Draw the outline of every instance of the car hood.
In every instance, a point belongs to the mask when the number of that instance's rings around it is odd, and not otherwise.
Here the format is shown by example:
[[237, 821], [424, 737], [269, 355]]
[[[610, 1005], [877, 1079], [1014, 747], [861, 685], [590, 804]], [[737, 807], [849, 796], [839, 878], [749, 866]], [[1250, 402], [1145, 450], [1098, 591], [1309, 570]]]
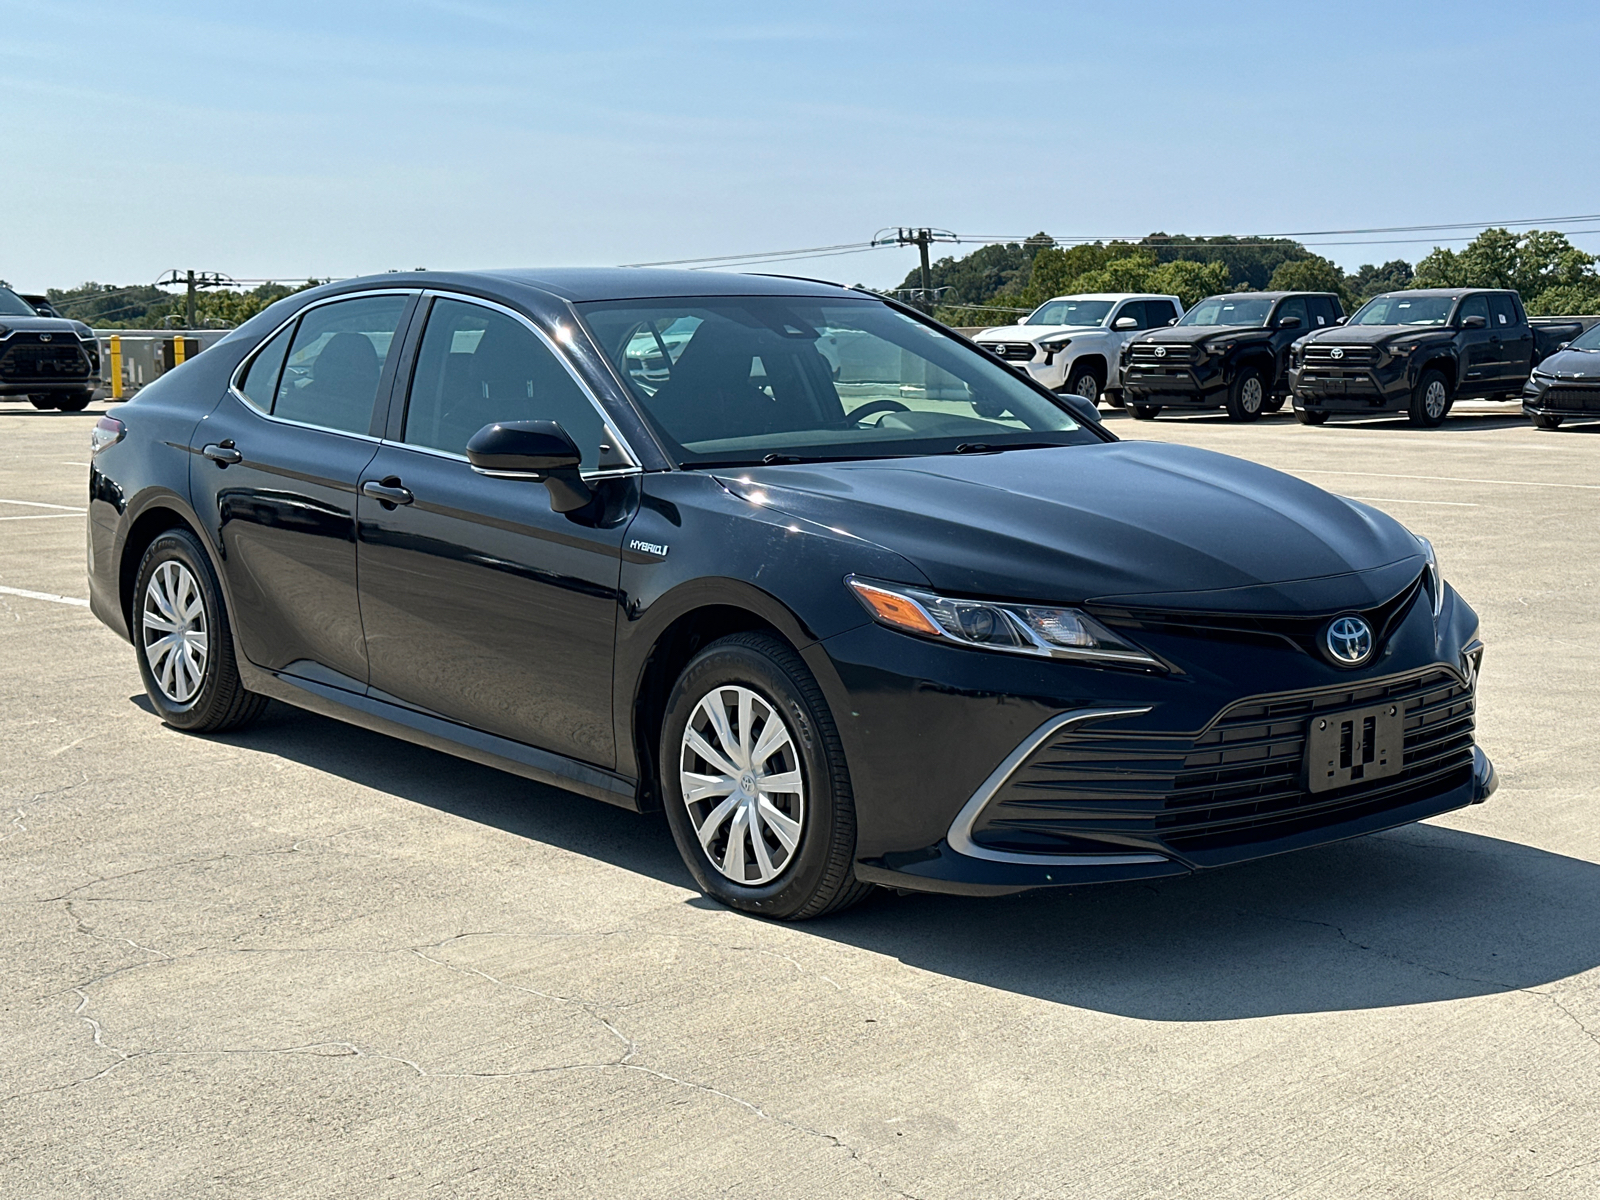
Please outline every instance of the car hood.
[[1600, 352], [1567, 349], [1551, 355], [1538, 364], [1538, 372], [1564, 379], [1580, 378], [1600, 381]]
[[1423, 326], [1356, 326], [1344, 325], [1315, 331], [1302, 340], [1323, 343], [1360, 346], [1381, 345], [1394, 340], [1403, 339], [1409, 342], [1423, 338], [1436, 336], [1447, 338], [1453, 333], [1447, 328]]
[[992, 341], [1025, 341], [1036, 342], [1051, 336], [1064, 334], [1078, 336], [1093, 332], [1099, 332], [1101, 327], [1095, 325], [1085, 326], [1054, 325], [1050, 326], [1026, 325], [1014, 325], [983, 330], [973, 338], [980, 343]]
[[1264, 328], [1227, 326], [1196, 326], [1169, 327], [1139, 335], [1137, 342], [1151, 344], [1187, 345], [1218, 338], [1229, 338], [1237, 341], [1252, 338], [1268, 338], [1271, 331]]
[[729, 491], [764, 507], [875, 543], [909, 560], [935, 589], [966, 595], [1054, 602], [1103, 601], [1209, 611], [1279, 612], [1368, 607], [1392, 597], [1416, 577], [1424, 562], [1417, 539], [1385, 514], [1258, 464], [1187, 446], [1121, 442], [1001, 453], [758, 468], [719, 480]]
[[0, 328], [14, 332], [45, 333], [69, 333], [84, 339], [91, 339], [93, 334], [89, 327], [81, 322], [63, 318], [53, 318], [37, 316], [20, 316], [0, 315]]

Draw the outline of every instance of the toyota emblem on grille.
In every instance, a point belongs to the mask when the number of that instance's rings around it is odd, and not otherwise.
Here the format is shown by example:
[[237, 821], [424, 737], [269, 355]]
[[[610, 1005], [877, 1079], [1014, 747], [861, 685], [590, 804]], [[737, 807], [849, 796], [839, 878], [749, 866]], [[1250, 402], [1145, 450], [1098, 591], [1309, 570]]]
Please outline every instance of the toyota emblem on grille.
[[1168, 352], [1164, 346], [1157, 346], [1154, 350], [1154, 356], [1158, 358], [1165, 358]]
[[39, 334], [39, 341], [47, 343], [53, 341], [53, 335], [48, 333]]
[[1334, 347], [1330, 352], [1330, 357], [1334, 359], [1342, 359], [1344, 356], [1344, 349], [1339, 347]]
[[1366, 620], [1359, 616], [1343, 616], [1335, 619], [1327, 627], [1324, 640], [1329, 654], [1336, 663], [1347, 666], [1358, 666], [1364, 663], [1371, 657], [1375, 647], [1372, 629]]

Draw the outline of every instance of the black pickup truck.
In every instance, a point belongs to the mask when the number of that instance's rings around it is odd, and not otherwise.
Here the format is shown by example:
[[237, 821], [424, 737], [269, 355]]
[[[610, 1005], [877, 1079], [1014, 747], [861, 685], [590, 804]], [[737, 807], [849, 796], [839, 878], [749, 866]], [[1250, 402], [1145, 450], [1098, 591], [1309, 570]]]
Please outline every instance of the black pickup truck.
[[1459, 288], [1402, 291], [1373, 297], [1342, 327], [1319, 331], [1295, 343], [1289, 372], [1295, 415], [1304, 424], [1323, 424], [1332, 414], [1370, 415], [1405, 412], [1413, 426], [1440, 426], [1456, 398], [1519, 398], [1534, 366], [1584, 329], [1581, 322], [1554, 321], [1531, 324], [1515, 291]]
[[1286, 374], [1291, 344], [1309, 332], [1332, 327], [1344, 314], [1338, 297], [1330, 293], [1290, 292], [1253, 292], [1209, 297], [1198, 302], [1175, 325], [1143, 334], [1124, 345], [1121, 358], [1124, 402], [1136, 419], [1152, 419], [1164, 408], [1192, 410], [1225, 407], [1231, 420], [1250, 421], [1282, 407], [1288, 391]]
[[81, 322], [39, 315], [35, 308], [12, 291], [0, 287], [0, 397], [27, 397], [36, 408], [76, 412], [90, 404], [100, 368], [98, 344], [91, 329]]

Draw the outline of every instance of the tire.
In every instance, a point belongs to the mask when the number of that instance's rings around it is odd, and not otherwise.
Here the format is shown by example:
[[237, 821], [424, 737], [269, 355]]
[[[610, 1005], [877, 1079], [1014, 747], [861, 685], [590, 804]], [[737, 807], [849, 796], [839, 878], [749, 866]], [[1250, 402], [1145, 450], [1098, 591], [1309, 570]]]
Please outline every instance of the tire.
[[1161, 405], [1132, 404], [1127, 407], [1136, 420], [1154, 420], [1161, 410]]
[[33, 408], [43, 411], [56, 409], [56, 398], [49, 394], [34, 394], [27, 397]]
[[1104, 400], [1111, 407], [1117, 409], [1121, 409], [1125, 407], [1125, 398], [1121, 389], [1111, 389], [1104, 392]]
[[1226, 399], [1226, 410], [1230, 421], [1245, 422], [1258, 420], [1268, 399], [1267, 384], [1259, 369], [1251, 365], [1241, 369], [1228, 391]]
[[[159, 535], [146, 551], [137, 571], [130, 624], [140, 672], [149, 699], [164, 723], [190, 732], [209, 733], [240, 727], [261, 715], [268, 698], [245, 690], [235, 662], [230, 624], [219, 585], [206, 553], [194, 534], [186, 529], [174, 529]], [[188, 635], [177, 643], [166, 642], [175, 630]], [[169, 646], [152, 661], [152, 650], [164, 642]]]
[[1325, 411], [1312, 411], [1301, 408], [1295, 408], [1294, 414], [1298, 422], [1302, 424], [1315, 426], [1324, 424], [1328, 421], [1330, 414]]
[[1532, 423], [1537, 428], [1547, 430], [1554, 430], [1559, 428], [1563, 420], [1562, 415], [1548, 414], [1537, 414], [1531, 416]]
[[88, 406], [93, 398], [92, 392], [84, 392], [57, 396], [54, 401], [54, 407], [63, 412], [80, 412]]
[[1079, 396], [1087, 400], [1092, 404], [1098, 405], [1103, 386], [1103, 382], [1098, 373], [1090, 367], [1074, 367], [1066, 385], [1065, 391]]
[[1276, 413], [1281, 411], [1287, 401], [1288, 397], [1284, 395], [1274, 395], [1264, 405], [1262, 410], [1266, 413]]
[[1421, 428], [1437, 428], [1442, 424], [1450, 408], [1451, 399], [1447, 382], [1443, 373], [1436, 369], [1429, 369], [1423, 373], [1412, 396], [1407, 409], [1408, 419], [1413, 426]]
[[[659, 787], [675, 843], [702, 892], [734, 909], [775, 919], [798, 920], [840, 911], [862, 900], [874, 887], [856, 880], [852, 868], [856, 839], [854, 803], [841, 742], [822, 692], [796, 651], [777, 638], [760, 632], [728, 636], [706, 647], [684, 668], [669, 698], [661, 735]], [[685, 798], [685, 776], [723, 781], [691, 804]], [[755, 733], [755, 751], [775, 737], [777, 745], [759, 760], [740, 752], [739, 732]], [[796, 789], [760, 788], [759, 778], [796, 778]], [[719, 765], [695, 747], [694, 741], [724, 757]]]

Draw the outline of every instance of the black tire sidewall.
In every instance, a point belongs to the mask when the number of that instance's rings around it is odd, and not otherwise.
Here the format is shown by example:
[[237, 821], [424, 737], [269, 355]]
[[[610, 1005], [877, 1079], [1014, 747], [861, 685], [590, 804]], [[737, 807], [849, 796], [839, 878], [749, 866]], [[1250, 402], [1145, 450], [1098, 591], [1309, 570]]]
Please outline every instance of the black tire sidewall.
[[[1098, 405], [1104, 389], [1099, 375], [1091, 368], [1084, 367], [1074, 369], [1067, 380], [1066, 391], [1070, 394], [1077, 395], [1093, 404]], [[1096, 389], [1093, 397], [1085, 396], [1078, 392], [1078, 387], [1085, 378], [1092, 380]]]
[[[136, 576], [130, 614], [130, 623], [140, 675], [152, 705], [165, 723], [181, 729], [202, 728], [210, 723], [224, 683], [224, 668], [232, 669], [232, 658], [226, 641], [231, 635], [219, 586], [208, 558], [195, 535], [185, 530], [170, 530], [158, 536], [145, 551]], [[142, 621], [144, 599], [151, 576], [162, 563], [175, 560], [185, 565], [198, 581], [207, 624], [207, 652], [203, 683], [193, 698], [183, 705], [174, 705], [163, 696], [150, 667], [144, 643]]]
[[1138, 420], [1154, 420], [1160, 411], [1161, 406], [1135, 403], [1127, 405], [1129, 410], [1134, 418]]
[[[1423, 373], [1413, 393], [1408, 410], [1408, 418], [1413, 425], [1424, 428], [1436, 428], [1442, 425], [1452, 404], [1452, 398], [1443, 373], [1436, 369], [1429, 369]], [[1426, 395], [1431, 383], [1436, 379], [1446, 387], [1446, 402], [1438, 418], [1429, 416], [1426, 410]]]
[[[1266, 378], [1256, 366], [1246, 366], [1241, 368], [1228, 392], [1226, 406], [1229, 417], [1236, 421], [1253, 421], [1259, 418], [1265, 410], [1268, 400]], [[1253, 412], [1246, 410], [1243, 404], [1242, 395], [1246, 382], [1253, 377], [1259, 381], [1261, 389], [1261, 405]]]
[[1538, 428], [1548, 430], [1558, 429], [1564, 419], [1560, 416], [1539, 414], [1533, 418], [1533, 424]]
[[[806, 692], [821, 696], [813, 680], [791, 678], [805, 666], [777, 640], [760, 635], [737, 635], [709, 645], [688, 664], [671, 692], [663, 722], [659, 753], [661, 794], [671, 832], [687, 867], [703, 892], [733, 909], [781, 919], [805, 910], [826, 883], [841, 805], [852, 805], [842, 761], [831, 763], [828, 748], [831, 714], [816, 711]], [[782, 714], [797, 749], [806, 790], [804, 823], [798, 851], [774, 881], [760, 886], [739, 885], [721, 874], [699, 843], [683, 800], [678, 776], [683, 732], [697, 704], [713, 687], [742, 685], [756, 692]], [[853, 808], [848, 813], [853, 854]]]

